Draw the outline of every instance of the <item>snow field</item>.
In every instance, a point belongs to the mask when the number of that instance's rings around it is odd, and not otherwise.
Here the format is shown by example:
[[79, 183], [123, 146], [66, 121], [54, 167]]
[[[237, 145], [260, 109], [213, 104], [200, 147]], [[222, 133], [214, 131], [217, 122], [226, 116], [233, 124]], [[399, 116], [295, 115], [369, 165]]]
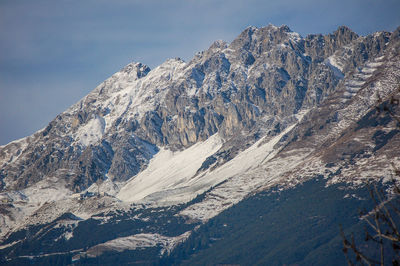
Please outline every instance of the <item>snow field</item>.
[[[163, 195], [173, 201], [187, 201], [194, 197], [192, 189], [184, 189], [191, 185], [191, 179], [196, 173], [206, 158], [212, 155], [219, 150], [222, 145], [222, 141], [219, 136], [215, 134], [205, 141], [198, 143], [183, 151], [173, 152], [162, 148], [153, 158], [146, 169], [137, 175], [131, 178], [128, 182], [120, 191], [116, 196], [123, 201], [137, 202], [152, 194], [165, 192]], [[180, 188], [180, 196], [176, 193], [167, 193], [172, 190], [179, 191]], [[166, 201], [167, 199], [161, 197], [161, 200]]]

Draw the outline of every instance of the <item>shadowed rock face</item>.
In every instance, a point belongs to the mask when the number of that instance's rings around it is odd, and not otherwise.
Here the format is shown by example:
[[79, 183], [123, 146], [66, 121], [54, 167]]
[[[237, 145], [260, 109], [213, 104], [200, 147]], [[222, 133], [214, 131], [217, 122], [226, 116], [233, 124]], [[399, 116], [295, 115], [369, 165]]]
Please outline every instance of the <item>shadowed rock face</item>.
[[296, 121], [295, 115], [304, 110], [320, 106], [326, 98], [345, 86], [343, 79], [357, 73], [364, 65], [384, 55], [388, 48], [399, 44], [398, 30], [393, 33], [383, 32], [364, 37], [359, 36], [346, 27], [340, 27], [331, 35], [309, 35], [305, 39], [285, 26], [277, 27], [271, 25], [263, 28], [248, 27], [230, 44], [220, 41], [213, 43], [208, 50], [196, 54], [190, 62], [186, 63], [179, 59], [170, 60], [153, 70], [140, 63], [131, 63], [101, 84], [79, 102], [57, 117], [44, 129], [31, 136], [0, 148], [0, 191], [25, 188], [45, 178], [54, 176], [66, 181], [68, 187], [74, 191], [84, 190], [98, 179], [110, 178], [115, 181], [124, 181], [143, 170], [160, 147], [176, 150], [184, 149], [217, 133], [225, 140], [224, 144], [216, 156], [221, 164], [233, 158], [238, 152], [265, 135], [274, 136]]

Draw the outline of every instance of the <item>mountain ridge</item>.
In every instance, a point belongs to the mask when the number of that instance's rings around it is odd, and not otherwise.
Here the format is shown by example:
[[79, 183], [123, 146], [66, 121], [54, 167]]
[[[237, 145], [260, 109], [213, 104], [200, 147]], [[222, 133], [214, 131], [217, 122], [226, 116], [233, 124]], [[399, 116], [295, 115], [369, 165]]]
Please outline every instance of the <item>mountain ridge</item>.
[[[70, 213], [82, 220], [69, 224], [69, 233], [102, 212], [104, 224], [119, 212], [145, 212], [146, 208], [165, 208], [189, 204], [174, 213], [194, 226], [208, 221], [253, 193], [267, 190], [277, 185], [283, 190], [321, 175], [331, 184], [344, 181], [357, 186], [368, 180], [379, 180], [390, 175], [390, 164], [399, 165], [399, 150], [400, 140], [395, 119], [387, 114], [378, 113], [376, 107], [399, 95], [400, 67], [400, 27], [392, 33], [380, 32], [365, 36], [359, 36], [343, 25], [333, 33], [326, 35], [315, 34], [302, 37], [284, 25], [279, 27], [270, 25], [262, 28], [248, 27], [229, 44], [222, 41], [215, 41], [207, 50], [198, 53], [187, 63], [178, 58], [168, 60], [153, 70], [140, 63], [130, 63], [98, 86], [81, 100], [56, 117], [47, 127], [30, 136], [0, 147], [0, 197], [6, 204], [2, 204], [4, 216], [0, 221], [3, 249], [13, 249], [25, 240], [12, 244], [6, 242], [14, 234], [34, 224], [45, 224], [65, 213]], [[166, 243], [163, 234], [152, 232], [162, 243]], [[64, 232], [66, 237], [58, 236], [69, 241], [71, 235]], [[391, 106], [394, 113], [398, 112], [398, 106]], [[26, 220], [22, 224], [15, 221], [22, 218]]]

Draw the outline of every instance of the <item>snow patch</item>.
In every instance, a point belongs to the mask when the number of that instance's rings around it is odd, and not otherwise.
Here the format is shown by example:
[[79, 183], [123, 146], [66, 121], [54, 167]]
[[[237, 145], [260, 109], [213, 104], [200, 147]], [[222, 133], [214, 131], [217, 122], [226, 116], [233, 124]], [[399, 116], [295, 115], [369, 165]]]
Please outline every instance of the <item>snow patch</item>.
[[15, 241], [8, 244], [2, 245], [0, 245], [0, 250], [3, 249], [10, 247], [22, 241], [20, 240], [16, 241]]
[[[239, 202], [250, 193], [267, 184], [273, 182], [279, 182], [282, 173], [291, 169], [289, 166], [290, 162], [289, 158], [285, 159], [284, 165], [277, 165], [271, 169], [266, 169], [265, 164], [269, 163], [280, 150], [273, 148], [281, 139], [286, 133], [293, 129], [296, 124], [285, 129], [281, 134], [270, 139], [262, 138], [246, 150], [237, 155], [235, 158], [220, 167], [199, 177], [199, 181], [204, 180], [213, 180], [217, 186], [212, 191], [208, 193], [203, 201], [192, 205], [183, 210], [180, 215], [196, 220], [205, 221], [215, 216], [224, 210]], [[302, 157], [295, 156], [294, 163], [295, 166], [300, 162]], [[304, 113], [297, 115], [300, 121]], [[305, 152], [300, 154], [306, 154]]]
[[343, 67], [343, 63], [340, 62], [337, 57], [333, 55], [327, 58], [324, 63], [330, 67], [333, 71], [335, 76], [341, 79], [342, 78], [344, 77], [343, 71], [344, 65]]
[[[146, 169], [137, 175], [131, 178], [116, 196], [123, 201], [136, 202], [144, 199], [154, 194], [163, 201], [170, 200], [174, 201], [179, 199], [179, 201], [186, 201], [191, 199], [195, 196], [197, 191], [202, 189], [204, 186], [190, 188], [191, 179], [193, 178], [205, 159], [219, 150], [222, 145], [222, 141], [217, 133], [203, 142], [200, 142], [183, 151], [173, 152], [162, 148], [153, 158]], [[175, 190], [180, 190], [180, 193], [172, 192]]]
[[[145, 233], [133, 235], [130, 236], [117, 238], [95, 246], [91, 247], [86, 253], [89, 257], [95, 257], [100, 255], [104, 252], [109, 251], [114, 251], [121, 252], [125, 250], [133, 250], [141, 248], [160, 246], [162, 247], [160, 254], [161, 256], [166, 252], [168, 253], [179, 243], [183, 241], [188, 238], [191, 232], [189, 231], [177, 236], [173, 237], [169, 237], [158, 234]], [[78, 256], [84, 255], [83, 253]]]
[[85, 147], [94, 144], [99, 141], [102, 137], [104, 133], [105, 126], [105, 122], [104, 118], [98, 115], [95, 115], [92, 119], [87, 122], [84, 126], [80, 127], [76, 133], [76, 137], [75, 138], [81, 145]]
[[121, 182], [114, 182], [106, 175], [107, 177], [108, 178], [100, 182], [94, 183], [85, 191], [92, 193], [99, 193], [100, 195], [104, 195], [106, 194], [111, 196], [115, 196], [119, 191], [122, 185], [121, 186]]

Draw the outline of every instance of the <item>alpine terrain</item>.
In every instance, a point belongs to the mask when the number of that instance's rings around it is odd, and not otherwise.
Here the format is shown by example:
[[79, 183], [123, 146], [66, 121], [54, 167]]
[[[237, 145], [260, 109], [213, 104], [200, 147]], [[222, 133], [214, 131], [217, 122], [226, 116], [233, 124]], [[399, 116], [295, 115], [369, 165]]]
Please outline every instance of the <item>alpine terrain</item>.
[[340, 223], [347, 232], [362, 232], [363, 222], [358, 219], [358, 208], [372, 208], [364, 184], [377, 181], [382, 186], [393, 177], [393, 167], [400, 167], [400, 126], [396, 116], [400, 111], [400, 28], [392, 32], [379, 32], [361, 37], [343, 25], [329, 35], [310, 35], [303, 37], [284, 26], [270, 25], [262, 28], [248, 27], [230, 43], [218, 41], [186, 62], [178, 58], [168, 60], [154, 69], [137, 62], [131, 63], [102, 83], [84, 98], [59, 115], [43, 129], [29, 136], [0, 147], [0, 264], [129, 264], [257, 264], [338, 265], [345, 263], [339, 231]]

